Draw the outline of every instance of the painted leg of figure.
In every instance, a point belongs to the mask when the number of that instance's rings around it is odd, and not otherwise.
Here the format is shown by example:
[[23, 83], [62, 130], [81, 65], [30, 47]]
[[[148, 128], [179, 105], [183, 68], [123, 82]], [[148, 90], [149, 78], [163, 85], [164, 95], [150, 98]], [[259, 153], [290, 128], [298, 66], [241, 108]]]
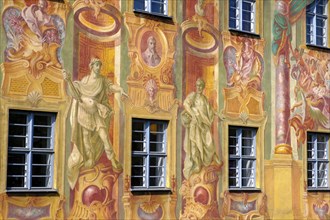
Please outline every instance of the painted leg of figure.
[[123, 169], [120, 163], [116, 160], [116, 156], [113, 150], [112, 145], [108, 137], [107, 130], [106, 132], [105, 128], [100, 128], [99, 131], [99, 135], [104, 144], [104, 149], [108, 159], [111, 161], [112, 165], [115, 170], [119, 170], [121, 171]]
[[83, 140], [84, 144], [85, 154], [87, 156], [87, 160], [85, 162], [85, 167], [89, 168], [93, 167], [94, 163], [93, 158], [94, 158], [91, 146], [90, 139], [90, 131], [86, 130], [88, 129], [83, 128], [82, 130], [83, 132]]

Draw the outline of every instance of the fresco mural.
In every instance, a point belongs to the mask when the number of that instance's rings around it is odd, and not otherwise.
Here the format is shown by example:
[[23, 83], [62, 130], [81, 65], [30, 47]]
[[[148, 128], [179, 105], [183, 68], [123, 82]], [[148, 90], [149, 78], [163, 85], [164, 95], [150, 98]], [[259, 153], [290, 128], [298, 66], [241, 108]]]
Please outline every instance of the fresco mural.
[[306, 139], [306, 130], [318, 130], [319, 128], [329, 130], [330, 128], [330, 83], [329, 85], [330, 74], [329, 69], [330, 55], [326, 54], [316, 53], [312, 51], [301, 49], [295, 49], [291, 59], [294, 63], [291, 70], [291, 76], [295, 81], [296, 83], [294, 87], [294, 101], [291, 107], [291, 114], [289, 124], [295, 129], [298, 143], [298, 147], [305, 143]]
[[[5, 0], [0, 2], [2, 23], [1, 32], [1, 47], [0, 141], [0, 219], [160, 219], [330, 219], [330, 194], [326, 191], [311, 192], [307, 188], [306, 156], [307, 132], [320, 132], [328, 134], [330, 130], [330, 54], [328, 50], [305, 45], [305, 8], [314, 0], [278, 0], [268, 1], [256, 0], [256, 19], [263, 18], [263, 22], [256, 24], [256, 33], [251, 35], [228, 29], [230, 0], [199, 0], [167, 1], [167, 14], [161, 16], [133, 9], [135, 3], [148, 1], [122, 0]], [[54, 132], [54, 173], [52, 186], [42, 192], [38, 189], [9, 192], [5, 181], [8, 167], [8, 147], [9, 113], [11, 109], [27, 111], [50, 112], [57, 114]], [[163, 188], [133, 189], [132, 172], [132, 126], [134, 119], [166, 121], [166, 136], [161, 140], [166, 146]], [[229, 126], [250, 127], [255, 129], [256, 168], [255, 173], [256, 188], [249, 191], [229, 190]], [[294, 157], [292, 151], [298, 147], [302, 149]]]

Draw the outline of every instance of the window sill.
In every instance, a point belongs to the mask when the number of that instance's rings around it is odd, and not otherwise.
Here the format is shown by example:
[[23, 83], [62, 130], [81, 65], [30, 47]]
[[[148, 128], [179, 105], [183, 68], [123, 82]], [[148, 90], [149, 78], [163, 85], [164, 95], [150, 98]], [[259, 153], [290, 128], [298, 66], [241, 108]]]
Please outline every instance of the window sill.
[[307, 192], [330, 192], [330, 188], [325, 188], [323, 189], [319, 188], [317, 189], [307, 189]]
[[58, 194], [58, 191], [55, 189], [29, 189], [31, 190], [27, 189], [7, 189], [6, 192], [8, 194], [47, 194], [49, 193]]
[[260, 39], [261, 38], [260, 34], [255, 33], [241, 30], [232, 28], [229, 28], [229, 31], [234, 34], [237, 35], [244, 35]]
[[132, 188], [131, 191], [132, 194], [137, 195], [154, 194], [172, 194], [172, 190], [169, 188]]
[[311, 44], [306, 43], [306, 46], [311, 49], [314, 49], [323, 51], [330, 52], [330, 48], [328, 47], [322, 46]]
[[142, 14], [150, 16], [154, 16], [166, 19], [172, 20], [172, 17], [164, 14], [158, 13], [149, 12], [142, 10], [134, 9], [133, 12], [138, 14]]
[[228, 191], [231, 192], [235, 193], [246, 192], [253, 192], [260, 193], [261, 191], [261, 189], [259, 188], [229, 188]]

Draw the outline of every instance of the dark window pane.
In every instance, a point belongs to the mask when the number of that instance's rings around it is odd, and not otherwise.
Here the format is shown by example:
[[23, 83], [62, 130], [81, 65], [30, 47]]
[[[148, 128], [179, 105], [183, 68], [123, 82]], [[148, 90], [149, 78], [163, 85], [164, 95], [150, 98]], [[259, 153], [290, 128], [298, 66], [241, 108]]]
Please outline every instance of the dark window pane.
[[144, 5], [145, 1], [146, 0], [134, 0], [134, 9], [139, 10], [145, 10], [145, 3]]
[[149, 175], [152, 176], [164, 176], [165, 174], [165, 169], [162, 167], [150, 167], [149, 171]]
[[26, 136], [27, 134], [27, 126], [26, 126], [10, 125], [9, 128], [9, 135], [13, 135]]
[[163, 142], [164, 140], [164, 134], [162, 133], [150, 133], [150, 141], [153, 142]]
[[32, 173], [33, 177], [35, 175], [50, 175], [50, 166], [35, 166], [35, 164], [32, 168]]
[[230, 168], [229, 171], [229, 177], [237, 177], [238, 175], [238, 169], [232, 168]]
[[9, 117], [9, 123], [12, 124], [27, 124], [27, 115], [25, 114], [19, 114], [10, 112]]
[[253, 139], [243, 138], [242, 139], [242, 146], [248, 146], [252, 147], [253, 145]]
[[139, 157], [133, 156], [132, 159], [132, 165], [139, 165], [144, 166], [145, 165], [144, 160], [144, 158], [143, 157]]
[[49, 138], [34, 138], [33, 141], [33, 148], [49, 148], [47, 149], [51, 148], [51, 139]]
[[143, 131], [145, 130], [144, 126], [144, 122], [143, 121], [139, 121], [133, 120], [132, 130], [135, 131]]
[[131, 177], [131, 185], [134, 186], [144, 186], [144, 178], [142, 177]]
[[7, 187], [25, 187], [25, 177], [7, 177]]
[[155, 13], [159, 13], [164, 14], [165, 12], [164, 4], [152, 1], [151, 4], [151, 12]]
[[27, 147], [27, 138], [25, 137], [9, 137], [8, 142], [8, 146], [10, 147], [14, 147], [23, 148]]
[[138, 167], [134, 166], [133, 168], [132, 166], [132, 176], [144, 176], [146, 175], [145, 171], [145, 167]]
[[51, 137], [51, 131], [52, 131], [51, 127], [37, 127], [35, 126], [33, 130], [33, 136], [36, 137]]
[[229, 160], [229, 168], [234, 168], [234, 169], [238, 168], [238, 162], [240, 161], [236, 160]]
[[237, 147], [229, 147], [229, 154], [232, 155], [239, 155], [239, 152]]
[[33, 156], [32, 163], [35, 164], [42, 164], [47, 165], [51, 164], [51, 155], [47, 154], [33, 154], [32, 158]]
[[145, 133], [143, 132], [133, 132], [132, 136], [132, 140], [139, 141], [145, 141], [146, 140]]
[[48, 115], [35, 115], [34, 118], [34, 125], [48, 125], [48, 126], [52, 124], [52, 116]]
[[48, 187], [50, 184], [50, 178], [48, 177], [32, 177], [32, 185], [30, 186], [35, 187]]
[[145, 151], [144, 142], [132, 142], [132, 151], [136, 151], [143, 152]]
[[238, 178], [229, 178], [229, 186], [231, 187], [235, 187], [239, 186]]
[[152, 187], [163, 187], [165, 185], [164, 182], [164, 177], [153, 177], [149, 178], [149, 186]]
[[165, 158], [161, 157], [150, 157], [150, 160], [149, 165], [152, 166], [165, 166]]
[[163, 146], [165, 146], [161, 143], [150, 143], [150, 151], [157, 152], [164, 152], [165, 150]]
[[7, 175], [19, 175], [23, 176], [26, 175], [27, 167], [26, 165], [8, 165], [7, 170]]
[[254, 130], [250, 129], [242, 129], [242, 136], [245, 137], [253, 138], [254, 136]]
[[19, 164], [25, 164], [26, 162], [26, 155], [24, 154], [9, 153], [8, 156], [8, 164], [12, 163]]
[[242, 148], [242, 155], [249, 156], [253, 156], [254, 154], [253, 150], [251, 149], [253, 148]]

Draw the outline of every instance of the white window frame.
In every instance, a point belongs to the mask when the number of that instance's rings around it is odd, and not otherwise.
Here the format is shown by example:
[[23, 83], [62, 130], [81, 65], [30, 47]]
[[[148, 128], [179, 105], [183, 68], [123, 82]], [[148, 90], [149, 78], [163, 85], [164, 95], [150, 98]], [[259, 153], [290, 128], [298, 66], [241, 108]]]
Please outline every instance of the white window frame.
[[[231, 29], [252, 33], [256, 33], [256, 4], [257, 4], [256, 0], [229, 0], [229, 27]], [[251, 18], [251, 19], [252, 20], [248, 21], [251, 25], [251, 30], [243, 30], [243, 3], [247, 3], [252, 4], [252, 11], [250, 12]], [[236, 7], [234, 7], [235, 11], [236, 11], [236, 15], [235, 17], [231, 17], [231, 12], [230, 14], [231, 9], [231, 5], [230, 4], [232, 1], [236, 1]], [[231, 20], [235, 20], [236, 26], [237, 27], [230, 27]]]
[[[315, 1], [308, 6], [306, 8], [306, 43], [310, 45], [320, 46], [323, 47], [327, 47], [328, 45], [328, 38], [327, 34], [329, 29], [328, 24], [328, 13], [329, 1], [327, 0], [320, 0], [318, 3], [320, 3], [323, 5], [325, 4], [324, 14], [317, 13], [316, 9], [317, 7], [316, 5], [314, 6], [313, 11], [309, 11], [309, 6], [316, 4], [316, 2]], [[318, 44], [317, 41], [317, 37], [321, 35], [316, 35], [317, 30], [317, 26], [316, 24], [317, 18], [325, 19], [324, 20], [324, 26], [322, 27], [323, 31], [322, 36], [322, 44]], [[308, 22], [307, 22], [310, 17], [312, 21], [311, 24], [312, 28], [308, 28]], [[308, 34], [310, 35], [308, 38]]]
[[[143, 11], [144, 11], [151, 14], [163, 15], [167, 16], [168, 14], [168, 7], [169, 3], [168, 1], [170, 0], [163, 0], [163, 2], [160, 2], [160, 0], [144, 0], [144, 4], [145, 8], [144, 9], [141, 10]], [[163, 13], [155, 12], [152, 11], [152, 2], [157, 2], [155, 3], [163, 4], [164, 6], [164, 11]], [[142, 9], [136, 9], [135, 7], [133, 8], [137, 11], [142, 11], [140, 10]]]
[[[329, 143], [330, 135], [326, 133], [307, 132], [307, 137], [307, 175], [307, 190], [330, 190], [329, 170], [330, 171], [329, 163], [330, 165], [329, 156]], [[320, 171], [319, 166], [325, 166], [324, 170], [324, 176], [320, 178]], [[323, 158], [318, 158], [318, 152], [323, 152]], [[325, 137], [325, 141], [321, 141], [320, 139], [323, 135]], [[318, 179], [322, 179], [320, 185]], [[320, 149], [323, 144], [324, 149]]]
[[[132, 171], [131, 176], [131, 189], [143, 190], [162, 189], [166, 189], [166, 171], [167, 163], [166, 165], [167, 155], [167, 133], [169, 122], [161, 120], [140, 119], [132, 118], [132, 138], [131, 142], [132, 146], [132, 154], [131, 167]], [[164, 126], [164, 132], [152, 132], [157, 134], [163, 133], [163, 139], [161, 142], [157, 142], [158, 144], [160, 143], [164, 146], [162, 147], [163, 151], [150, 151], [150, 143], [153, 143], [150, 139], [150, 123], [160, 124]], [[162, 171], [162, 176], [151, 176], [150, 171], [151, 166], [150, 165], [150, 157], [163, 158], [163, 162], [162, 166], [158, 166]], [[143, 158], [144, 163], [142, 167], [145, 167], [143, 171], [143, 176], [137, 175], [133, 175], [133, 170], [142, 166], [133, 164], [133, 157]], [[150, 185], [150, 178], [155, 178], [158, 177], [163, 178], [162, 185], [154, 186]], [[134, 140], [133, 137], [133, 133], [135, 132], [140, 133], [144, 132], [144, 141]], [[143, 123], [144, 127], [144, 131], [138, 130], [133, 130], [133, 124], [138, 122], [139, 123]], [[143, 182], [142, 186], [133, 185], [133, 178], [137, 178], [141, 178], [142, 176]], [[143, 151], [134, 151], [134, 143], [143, 143]], [[152, 167], [155, 168], [157, 167]]]
[[[20, 164], [10, 163], [7, 160], [7, 173], [6, 177], [7, 181], [7, 188], [6, 186], [8, 192], [37, 190], [38, 191], [49, 190], [53, 189], [54, 175], [54, 143], [55, 129], [56, 113], [37, 112], [31, 111], [9, 110], [9, 118], [15, 114], [25, 115], [27, 119], [27, 124], [10, 123], [8, 120], [8, 146], [7, 145], [8, 153], [8, 159], [10, 154], [25, 154], [25, 164]], [[46, 186], [42, 186], [32, 187], [32, 179], [39, 176], [37, 175], [33, 175], [32, 171], [34, 167], [42, 165], [48, 167], [49, 178]], [[9, 174], [9, 166], [14, 166], [17, 165], [24, 165], [25, 170], [24, 179], [24, 187], [9, 186], [8, 177], [19, 177], [22, 175]], [[11, 126], [23, 127], [24, 125], [26, 126], [25, 147], [21, 147], [9, 146], [10, 143], [9, 138], [17, 136], [24, 137], [20, 135], [10, 135]], [[33, 148], [33, 138], [50, 138], [49, 145], [47, 148]], [[34, 137], [33, 132], [35, 127], [44, 128], [49, 128], [51, 129], [49, 137]], [[33, 155], [41, 154], [49, 156], [48, 163], [46, 164], [33, 164], [32, 159]], [[51, 121], [49, 125], [34, 125], [34, 116], [49, 116]], [[47, 177], [47, 175], [40, 175], [40, 177]]]
[[[229, 156], [228, 171], [229, 172], [228, 179], [228, 186], [230, 190], [236, 189], [241, 190], [252, 189], [256, 189], [256, 183], [257, 161], [256, 157], [257, 153], [256, 151], [257, 147], [256, 146], [256, 141], [257, 129], [258, 128], [233, 126], [229, 126], [228, 131], [228, 152]], [[249, 176], [249, 181], [253, 181], [251, 185], [243, 186], [243, 175], [242, 177], [243, 169], [242, 165], [244, 160], [253, 161], [252, 168], [251, 166], [252, 171], [250, 175], [252, 175], [252, 180]], [[245, 139], [251, 139], [250, 137], [243, 137], [243, 130], [247, 130], [252, 132], [252, 139], [251, 151], [250, 155], [243, 155], [243, 151], [242, 140]], [[236, 167], [232, 168], [229, 161], [237, 161]], [[232, 177], [230, 172], [231, 168], [236, 170], [236, 175]], [[230, 181], [231, 177], [236, 179], [236, 184], [232, 186]], [[230, 144], [231, 139], [237, 139], [235, 146]], [[230, 136], [231, 130], [232, 128], [236, 134], [235, 136]], [[231, 148], [237, 152], [235, 154], [231, 154]]]

